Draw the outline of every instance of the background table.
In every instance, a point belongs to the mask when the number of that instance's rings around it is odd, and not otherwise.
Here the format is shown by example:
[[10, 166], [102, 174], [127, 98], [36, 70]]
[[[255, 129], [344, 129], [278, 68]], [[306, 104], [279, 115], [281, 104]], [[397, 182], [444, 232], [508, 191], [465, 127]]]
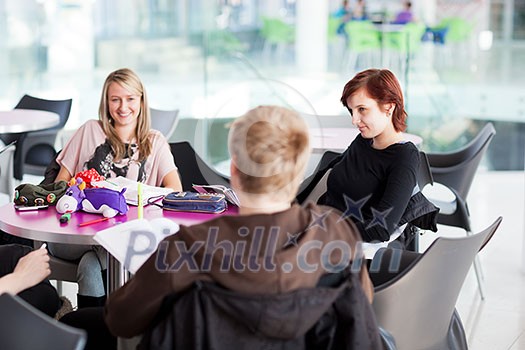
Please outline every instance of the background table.
[[58, 114], [51, 112], [38, 110], [18, 109], [14, 109], [9, 111], [0, 111], [0, 133], [18, 133], [27, 132], [46, 129], [58, 125], [60, 120]]
[[[39, 110], [19, 109], [14, 109], [7, 111], [0, 111], [0, 134], [15, 134], [41, 130], [53, 127], [59, 124], [60, 118], [57, 113]], [[14, 153], [4, 154], [3, 165], [4, 169], [1, 169], [2, 181], [3, 186], [2, 191], [9, 193], [13, 190], [17, 183], [13, 176], [13, 161]], [[5, 203], [6, 199], [5, 194], [1, 194], [5, 197], [0, 199], [0, 203]]]
[[[56, 243], [90, 245], [99, 245], [93, 238], [97, 232], [121, 223], [137, 218], [137, 207], [131, 206], [126, 215], [120, 215], [105, 221], [78, 228], [78, 224], [100, 218], [101, 215], [82, 212], [73, 213], [69, 222], [64, 224], [59, 223], [60, 215], [53, 206], [45, 210], [27, 211], [15, 211], [14, 204], [10, 203], [0, 207], [0, 229], [10, 234], [23, 238]], [[143, 218], [150, 219], [165, 217], [181, 225], [192, 225], [201, 223], [223, 215], [235, 215], [238, 211], [237, 207], [229, 206], [227, 211], [217, 214], [179, 212], [164, 210], [154, 204], [144, 207]], [[123, 269], [118, 261], [108, 254], [108, 294], [120, 286], [126, 280]]]
[[[360, 131], [356, 128], [310, 128], [310, 141], [314, 153], [321, 153], [327, 150], [330, 150], [338, 152], [343, 152], [357, 136]], [[407, 133], [403, 133], [403, 139], [412, 142], [417, 146], [421, 145], [422, 141], [422, 138], [416, 135]]]

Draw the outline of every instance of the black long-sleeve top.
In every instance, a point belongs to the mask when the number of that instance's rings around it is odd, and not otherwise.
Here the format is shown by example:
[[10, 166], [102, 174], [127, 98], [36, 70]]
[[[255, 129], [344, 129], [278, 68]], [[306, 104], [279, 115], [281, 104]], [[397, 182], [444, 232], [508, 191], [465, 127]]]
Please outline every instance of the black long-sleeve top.
[[385, 149], [379, 150], [372, 148], [372, 139], [365, 139], [359, 134], [345, 152], [341, 160], [334, 165], [327, 182], [327, 193], [319, 202], [337, 208], [354, 221], [359, 229], [364, 241], [387, 241], [396, 228], [407, 206], [415, 188], [419, 162], [419, 151], [411, 141], [391, 145]]

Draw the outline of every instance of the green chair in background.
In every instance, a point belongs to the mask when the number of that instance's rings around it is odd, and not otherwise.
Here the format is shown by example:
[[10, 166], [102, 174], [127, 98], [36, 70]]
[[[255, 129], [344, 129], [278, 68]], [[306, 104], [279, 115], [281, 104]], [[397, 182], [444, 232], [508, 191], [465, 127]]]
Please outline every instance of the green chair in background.
[[433, 42], [442, 48], [440, 50], [443, 57], [438, 61], [447, 65], [452, 65], [456, 66], [458, 62], [470, 62], [472, 53], [472, 35], [474, 27], [474, 23], [463, 18], [457, 17], [445, 17], [435, 26], [426, 30], [431, 33]]
[[264, 39], [263, 53], [267, 58], [274, 45], [276, 50], [281, 57], [285, 48], [295, 42], [295, 28], [291, 25], [286, 23], [278, 18], [273, 18], [262, 16], [262, 27], [260, 33], [262, 38]]
[[[473, 23], [459, 17], [446, 17], [441, 20], [438, 25], [432, 28], [432, 31], [437, 32], [443, 32], [444, 36], [441, 40], [442, 40], [441, 44], [452, 43], [458, 43], [466, 41], [470, 39], [471, 34], [474, 27]], [[434, 42], [439, 42], [440, 38], [434, 38]]]
[[404, 25], [401, 31], [385, 32], [383, 41], [386, 48], [403, 53], [411, 54], [415, 53], [420, 49], [421, 45], [421, 39], [425, 31], [425, 24], [412, 22]]
[[337, 70], [341, 65], [341, 61], [344, 57], [346, 47], [346, 43], [345, 36], [337, 32], [341, 24], [341, 19], [331, 15], [328, 17], [327, 34], [327, 40], [329, 56], [329, 62], [333, 67], [337, 67]]
[[[405, 71], [407, 62], [415, 57], [415, 55], [421, 50], [421, 41], [426, 29], [425, 25], [422, 23], [413, 22], [403, 25], [402, 29], [398, 31], [384, 32], [382, 42], [385, 49], [397, 56], [397, 60], [402, 72]], [[388, 58], [392, 58], [390, 54]]]
[[327, 39], [328, 43], [331, 43], [337, 40], [337, 35], [338, 37], [337, 30], [338, 28], [341, 23], [341, 19], [331, 16], [328, 17], [327, 35]]
[[246, 47], [235, 35], [230, 32], [226, 30], [216, 30], [209, 32], [207, 37], [208, 43], [208, 51], [210, 55], [219, 56], [227, 56], [232, 53], [237, 52], [242, 52], [246, 51]]
[[371, 21], [349, 21], [346, 25], [345, 29], [349, 38], [345, 63], [350, 71], [357, 71], [358, 57], [363, 53], [367, 59], [365, 64], [366, 68], [374, 66], [375, 56], [381, 52], [381, 39], [380, 32]]

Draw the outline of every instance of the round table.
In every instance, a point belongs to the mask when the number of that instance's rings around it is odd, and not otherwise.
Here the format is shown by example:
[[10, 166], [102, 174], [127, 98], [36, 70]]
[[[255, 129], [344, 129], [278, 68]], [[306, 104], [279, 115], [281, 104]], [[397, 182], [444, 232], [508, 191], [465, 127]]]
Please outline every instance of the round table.
[[[137, 218], [138, 207], [131, 205], [126, 215], [120, 215], [105, 221], [82, 227], [77, 226], [81, 223], [101, 218], [100, 214], [92, 214], [80, 211], [73, 213], [69, 222], [64, 224], [59, 222], [60, 215], [53, 206], [43, 210], [25, 211], [16, 211], [12, 202], [0, 207], [0, 229], [12, 235], [33, 240], [57, 243], [87, 245], [99, 245], [93, 238], [97, 232]], [[230, 205], [225, 212], [217, 214], [182, 212], [164, 210], [154, 205], [149, 205], [143, 208], [143, 218], [150, 219], [163, 217], [172, 220], [178, 224], [187, 226], [202, 223], [222, 215], [234, 215], [238, 214], [238, 208]], [[118, 260], [108, 254], [108, 293], [118, 288], [127, 280], [127, 273]]]
[[39, 110], [19, 109], [14, 109], [9, 111], [0, 111], [0, 133], [20, 133], [45, 129], [53, 127], [59, 124], [60, 118], [57, 113]]

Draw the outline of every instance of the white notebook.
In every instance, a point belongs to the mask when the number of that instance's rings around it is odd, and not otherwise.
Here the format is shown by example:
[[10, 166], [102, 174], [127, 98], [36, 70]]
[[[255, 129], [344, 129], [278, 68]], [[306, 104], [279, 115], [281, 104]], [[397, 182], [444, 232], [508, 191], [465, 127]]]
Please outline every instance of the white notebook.
[[[121, 191], [123, 188], [127, 188], [124, 194], [127, 204], [137, 206], [138, 204], [138, 182], [121, 176], [101, 181], [91, 182], [95, 186]], [[142, 198], [143, 205], [147, 205], [150, 198], [160, 198], [174, 191], [170, 188], [158, 187], [142, 184]]]

